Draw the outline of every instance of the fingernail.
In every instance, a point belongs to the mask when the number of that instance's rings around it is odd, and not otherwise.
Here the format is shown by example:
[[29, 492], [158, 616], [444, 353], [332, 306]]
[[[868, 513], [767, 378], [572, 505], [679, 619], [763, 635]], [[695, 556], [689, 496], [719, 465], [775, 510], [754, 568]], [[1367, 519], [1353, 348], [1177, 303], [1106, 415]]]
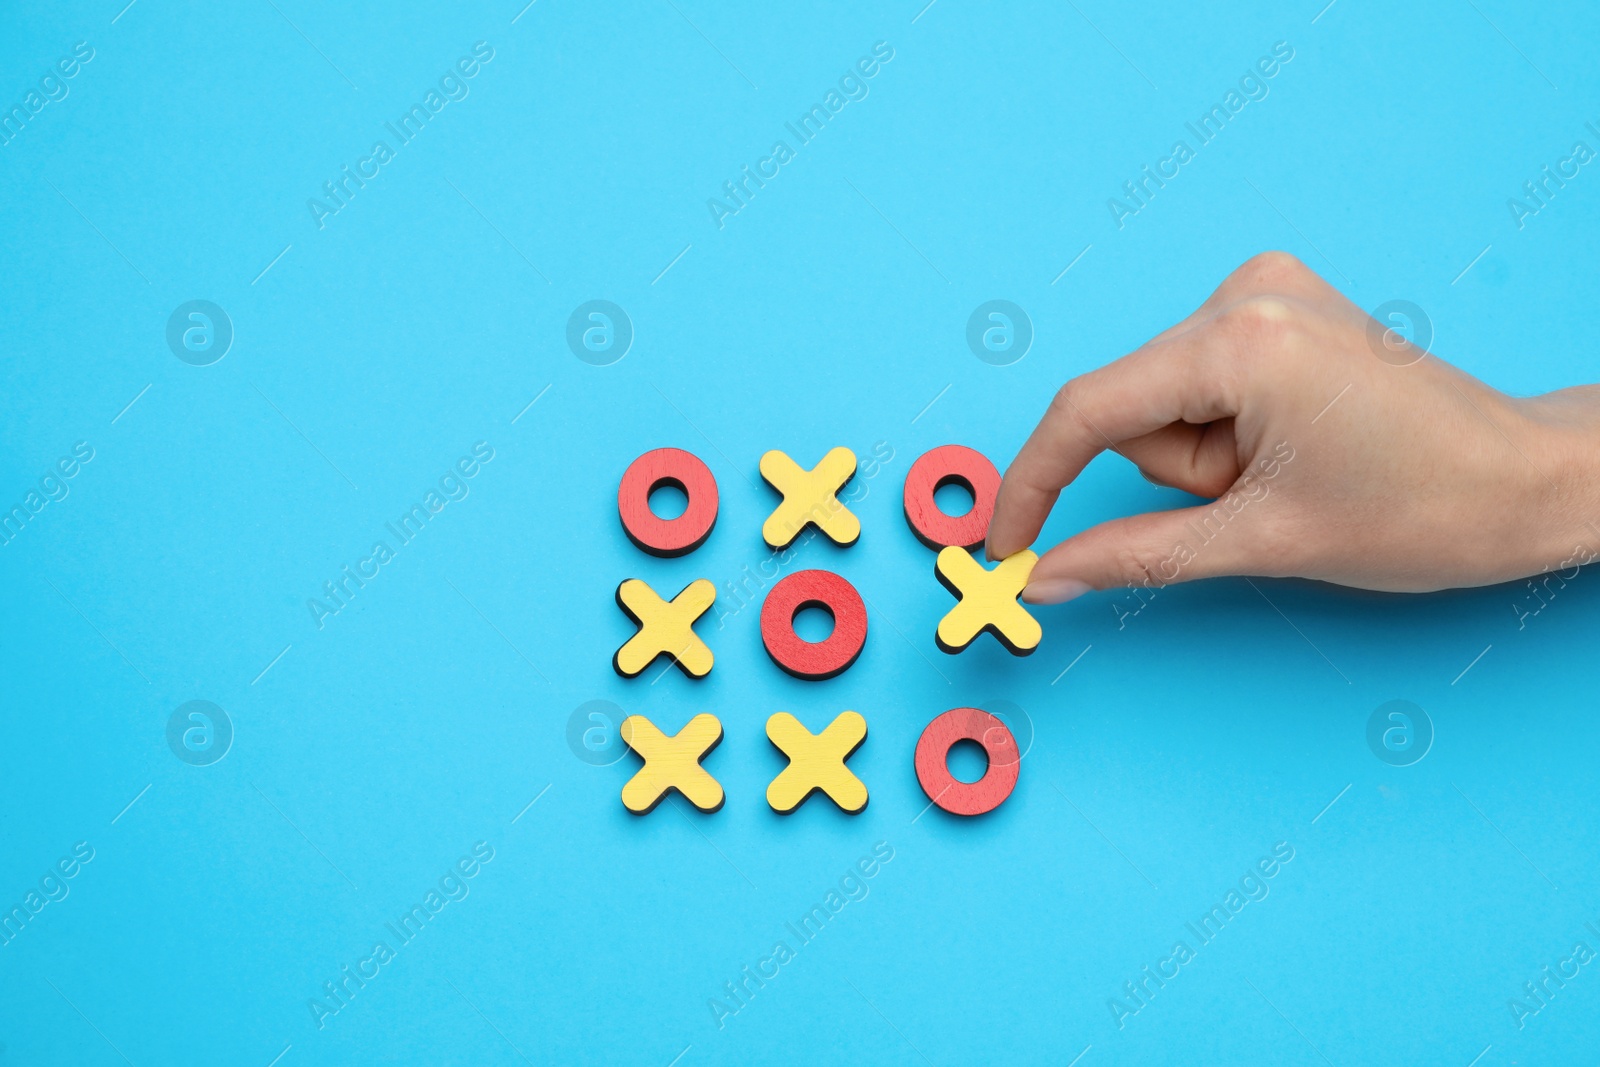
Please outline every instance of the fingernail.
[[1041, 604], [1055, 604], [1069, 601], [1090, 591], [1092, 587], [1083, 581], [1073, 579], [1046, 579], [1030, 583], [1023, 589], [1022, 599], [1028, 603]]

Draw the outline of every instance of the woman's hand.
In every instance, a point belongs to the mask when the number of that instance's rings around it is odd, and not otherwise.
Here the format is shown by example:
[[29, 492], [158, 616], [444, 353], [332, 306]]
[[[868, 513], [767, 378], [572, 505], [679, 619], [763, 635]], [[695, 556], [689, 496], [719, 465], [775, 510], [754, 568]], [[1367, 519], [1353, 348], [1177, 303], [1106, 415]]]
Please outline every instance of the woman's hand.
[[1033, 571], [1023, 598], [1041, 604], [1125, 584], [1156, 586], [1218, 575], [1298, 576], [1371, 589], [1417, 591], [1495, 583], [1594, 560], [1600, 548], [1600, 387], [1586, 386], [1524, 400], [1504, 395], [1385, 330], [1291, 255], [1274, 252], [1257, 256], [1235, 271], [1194, 314], [1132, 353], [1064, 385], [1005, 475], [986, 545], [990, 559], [1008, 556], [1033, 542], [1060, 493], [1098, 452], [1109, 448], [1130, 459], [1153, 482], [1217, 500], [1211, 504], [1114, 520], [1081, 532], [1044, 553]]

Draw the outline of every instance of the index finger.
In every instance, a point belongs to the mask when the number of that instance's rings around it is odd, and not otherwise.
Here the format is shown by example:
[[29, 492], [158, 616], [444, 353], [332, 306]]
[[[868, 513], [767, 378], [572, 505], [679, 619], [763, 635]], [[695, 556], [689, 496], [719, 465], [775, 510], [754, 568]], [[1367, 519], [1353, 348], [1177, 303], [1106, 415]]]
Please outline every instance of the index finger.
[[1031, 545], [1063, 488], [1072, 482], [1096, 454], [1175, 422], [1202, 424], [1239, 413], [1235, 385], [1220, 370], [1221, 344], [1214, 330], [1203, 324], [1150, 344], [1107, 365], [1072, 380], [1060, 389], [1039, 423], [1005, 473], [986, 541], [987, 557], [999, 560]]

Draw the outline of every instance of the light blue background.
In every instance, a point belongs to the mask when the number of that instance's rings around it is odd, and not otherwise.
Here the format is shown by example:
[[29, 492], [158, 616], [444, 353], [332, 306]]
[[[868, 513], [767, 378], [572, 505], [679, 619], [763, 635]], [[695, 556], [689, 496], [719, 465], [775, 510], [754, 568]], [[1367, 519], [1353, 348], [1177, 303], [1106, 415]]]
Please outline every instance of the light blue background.
[[[935, 650], [933, 627], [951, 602], [900, 514], [899, 485], [917, 454], [954, 440], [1009, 462], [1056, 385], [1123, 353], [1187, 313], [1240, 261], [1267, 247], [1294, 251], [1364, 308], [1403, 298], [1427, 309], [1440, 355], [1516, 394], [1591, 380], [1599, 177], [1587, 168], [1519, 232], [1505, 202], [1600, 120], [1592, 8], [1482, 0], [1211, 5], [829, 3], [776, 10], [681, 0], [414, 5], [104, 3], [7, 9], [0, 39], [0, 103], [11, 107], [79, 40], [96, 55], [1, 153], [0, 504], [9, 509], [80, 439], [96, 456], [0, 554], [6, 605], [0, 899], [9, 908], [78, 840], [96, 856], [0, 953], [0, 1064], [421, 1064], [1076, 1063], [1491, 1064], [1573, 1061], [1600, 1043], [1600, 977], [1590, 965], [1519, 1031], [1506, 1002], [1600, 923], [1594, 700], [1599, 597], [1587, 572], [1518, 629], [1519, 585], [1416, 598], [1236, 579], [1170, 589], [1119, 630], [1110, 593], [1044, 611], [1039, 652], [1016, 660], [986, 638], [959, 658]], [[871, 602], [871, 636], [857, 665], [826, 683], [791, 680], [761, 650], [754, 608], [702, 629], [718, 659], [709, 679], [615, 677], [609, 658], [631, 629], [611, 595], [631, 575], [671, 592], [702, 575], [723, 585], [765, 555], [758, 528], [775, 499], [755, 473], [761, 451], [780, 447], [808, 464], [839, 443], [865, 455], [881, 440], [895, 453], [855, 507], [865, 532], [850, 550], [810, 542], [800, 560], [845, 574]], [[729, 798], [713, 817], [674, 802], [639, 820], [617, 798], [636, 759], [596, 769], [567, 749], [567, 716], [598, 698], [674, 729], [701, 710], [721, 717], [727, 737], [707, 761]], [[1024, 708], [1036, 735], [1013, 797], [982, 820], [924, 814], [910, 753], [926, 721], [949, 707], [1005, 700]], [[615, 484], [634, 455], [663, 444], [698, 452], [721, 484], [721, 521], [702, 550], [665, 562], [636, 551], [617, 527]], [[815, 799], [784, 820], [762, 798], [781, 762], [761, 728], [780, 709], [818, 728], [846, 707], [865, 714], [872, 734], [851, 762], [873, 796], [857, 819]], [[1120, 231], [1105, 205], [1280, 40], [1296, 50], [1269, 88]], [[318, 630], [305, 605], [480, 440], [496, 457], [350, 605]], [[1106, 1004], [1281, 840], [1296, 856], [1199, 957], [1119, 1031]], [[320, 231], [305, 205], [481, 39], [495, 59]], [[895, 59], [720, 231], [705, 205], [880, 40]], [[481, 839], [496, 858], [320, 1031], [307, 1005]], [[707, 1006], [880, 840], [895, 859], [722, 1029]], [[1065, 493], [1043, 540], [1175, 499], [1111, 456]], [[994, 297], [1026, 307], [1037, 336], [1025, 360], [997, 369], [966, 349], [967, 314]], [[1425, 707], [1438, 734], [1424, 761], [1395, 769], [1366, 748], [1368, 714], [1396, 697]], [[566, 349], [566, 316], [591, 298], [626, 307], [637, 337], [621, 363], [594, 368]], [[166, 349], [166, 318], [192, 298], [223, 305], [237, 334], [223, 361], [197, 369]], [[221, 763], [187, 766], [165, 744], [167, 716], [193, 698], [225, 707], [237, 734]]]

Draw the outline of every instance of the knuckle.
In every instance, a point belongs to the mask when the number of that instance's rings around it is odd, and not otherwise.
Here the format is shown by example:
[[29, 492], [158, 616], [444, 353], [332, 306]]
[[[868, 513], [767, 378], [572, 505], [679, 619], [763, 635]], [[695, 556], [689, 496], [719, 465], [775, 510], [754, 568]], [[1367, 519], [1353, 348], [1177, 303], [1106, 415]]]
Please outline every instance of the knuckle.
[[1228, 349], [1235, 353], [1249, 357], [1278, 354], [1299, 331], [1299, 308], [1289, 300], [1272, 296], [1254, 296], [1241, 301], [1221, 313], [1217, 319], [1217, 327]]
[[1161, 569], [1164, 559], [1160, 553], [1146, 546], [1138, 545], [1123, 545], [1116, 550], [1113, 557], [1113, 572], [1118, 582], [1126, 585], [1143, 587], [1164, 585], [1167, 580], [1162, 577]]
[[1075, 407], [1073, 398], [1076, 391], [1080, 388], [1078, 379], [1074, 379], [1065, 383], [1058, 389], [1053, 398], [1051, 404], [1052, 409], [1058, 411], [1074, 411]]
[[1060, 386], [1050, 404], [1050, 416], [1067, 426], [1078, 427], [1083, 423], [1083, 417], [1080, 401], [1084, 387], [1081, 378], [1076, 378]]
[[1273, 289], [1302, 281], [1312, 273], [1301, 260], [1287, 252], [1272, 250], [1257, 254], [1243, 264], [1235, 273], [1262, 288]]

